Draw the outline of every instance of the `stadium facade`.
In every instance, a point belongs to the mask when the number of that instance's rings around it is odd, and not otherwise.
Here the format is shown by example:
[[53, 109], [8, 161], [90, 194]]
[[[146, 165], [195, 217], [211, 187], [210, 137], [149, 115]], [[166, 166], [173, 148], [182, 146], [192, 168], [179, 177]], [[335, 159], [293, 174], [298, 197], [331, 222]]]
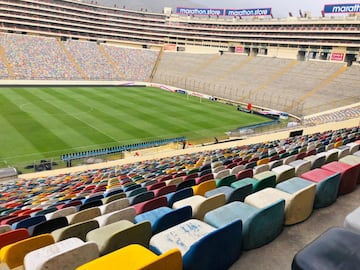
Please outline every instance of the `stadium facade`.
[[[146, 10], [138, 11], [107, 7], [75, 1], [0, 0], [1, 32], [43, 35], [57, 37], [63, 40], [70, 39], [76, 39], [110, 43], [125, 43], [132, 46], [159, 48], [169, 43], [168, 49], [183, 51], [188, 51], [199, 47], [203, 50], [218, 50], [241, 53], [251, 55], [262, 55], [303, 60], [307, 58], [346, 62], [350, 64], [360, 61], [360, 17], [356, 11], [356, 6], [339, 5], [325, 6], [323, 16], [319, 18], [313, 18], [308, 13], [297, 17], [279, 18], [273, 18], [268, 8], [256, 10], [224, 10], [223, 14], [210, 9], [198, 14], [210, 14], [205, 16], [196, 15], [193, 10], [184, 8], [182, 14], [178, 9], [164, 8], [164, 13], [151, 13]], [[337, 16], [341, 12], [347, 12], [347, 16]], [[261, 16], [245, 16], [250, 13]]]

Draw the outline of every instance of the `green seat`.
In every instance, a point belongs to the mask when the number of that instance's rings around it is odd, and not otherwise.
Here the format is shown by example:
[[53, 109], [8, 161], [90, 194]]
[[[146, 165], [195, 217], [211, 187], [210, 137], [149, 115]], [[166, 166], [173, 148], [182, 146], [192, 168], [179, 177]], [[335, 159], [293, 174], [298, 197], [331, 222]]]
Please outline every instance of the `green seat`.
[[216, 185], [217, 187], [224, 186], [229, 186], [234, 182], [236, 181], [236, 176], [234, 175], [229, 175], [220, 179], [216, 180]]

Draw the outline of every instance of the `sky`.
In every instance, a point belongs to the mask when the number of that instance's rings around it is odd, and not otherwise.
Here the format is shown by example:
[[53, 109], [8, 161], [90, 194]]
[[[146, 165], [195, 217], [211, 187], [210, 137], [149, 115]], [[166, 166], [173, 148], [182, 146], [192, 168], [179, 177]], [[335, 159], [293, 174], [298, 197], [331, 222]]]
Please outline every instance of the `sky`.
[[[360, 4], [360, 0], [192, 0], [193, 2], [201, 4], [211, 8], [272, 8], [272, 12], [275, 17], [287, 17], [290, 11], [294, 16], [298, 16], [299, 12], [299, 8], [303, 13], [306, 11], [310, 11], [313, 17], [321, 17], [321, 12], [325, 4], [358, 3]], [[177, 0], [173, 0], [174, 2]]]

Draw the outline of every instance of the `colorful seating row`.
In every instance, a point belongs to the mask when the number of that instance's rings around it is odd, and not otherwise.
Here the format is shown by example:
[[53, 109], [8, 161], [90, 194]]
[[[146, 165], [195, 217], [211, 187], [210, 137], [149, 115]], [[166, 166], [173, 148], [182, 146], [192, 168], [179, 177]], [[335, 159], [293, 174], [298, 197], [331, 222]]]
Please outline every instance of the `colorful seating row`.
[[[308, 218], [314, 208], [327, 206], [334, 202], [338, 196], [350, 192], [356, 188], [359, 176], [358, 129], [348, 129], [342, 140], [355, 133], [348, 145], [343, 145], [317, 153], [325, 157], [325, 161], [314, 168], [297, 169], [289, 164], [295, 161], [303, 161], [308, 155], [300, 155], [288, 164], [284, 164], [285, 159], [304, 152], [286, 156], [281, 158], [278, 150], [274, 156], [279, 155], [275, 160], [282, 163], [277, 170], [266, 170], [254, 173], [256, 166], [269, 165], [263, 160], [251, 168], [244, 168], [256, 154], [263, 153], [259, 145], [253, 148], [238, 148], [218, 151], [211, 156], [187, 155], [166, 160], [149, 161], [126, 165], [121, 168], [109, 168], [41, 179], [29, 180], [24, 187], [20, 185], [21, 181], [4, 188], [4, 201], [0, 215], [0, 236], [8, 241], [0, 251], [0, 256], [9, 245], [28, 241], [42, 235], [50, 234], [55, 245], [73, 237], [79, 238], [82, 242], [68, 242], [82, 247], [84, 243], [95, 243], [99, 254], [89, 261], [89, 265], [99, 260], [106, 264], [106, 257], [114, 252], [120, 256], [122, 248], [130, 247], [123, 252], [129, 252], [131, 244], [139, 244], [146, 249], [149, 259], [145, 264], [167, 256], [159, 254], [178, 248], [173, 254], [180, 254], [182, 268], [191, 269], [205, 269], [212, 265], [226, 270], [241, 254], [241, 250], [259, 247], [275, 239], [281, 232], [284, 225], [296, 224]], [[230, 249], [229, 256], [218, 261], [212, 261], [217, 257], [206, 255]], [[174, 241], [179, 234], [183, 233], [180, 239], [188, 242]], [[167, 262], [179, 265], [175, 258]], [[218, 239], [219, 235], [225, 239], [232, 239], [222, 242]], [[332, 156], [336, 161], [329, 159], [326, 164], [326, 156]], [[268, 154], [274, 149], [270, 147], [265, 150]], [[25, 250], [22, 254], [27, 255], [30, 250]], [[19, 260], [18, 264], [24, 264], [25, 260]], [[18, 188], [15, 195], [13, 187]], [[216, 247], [214, 243], [223, 243]], [[21, 192], [27, 191], [27, 196]]]

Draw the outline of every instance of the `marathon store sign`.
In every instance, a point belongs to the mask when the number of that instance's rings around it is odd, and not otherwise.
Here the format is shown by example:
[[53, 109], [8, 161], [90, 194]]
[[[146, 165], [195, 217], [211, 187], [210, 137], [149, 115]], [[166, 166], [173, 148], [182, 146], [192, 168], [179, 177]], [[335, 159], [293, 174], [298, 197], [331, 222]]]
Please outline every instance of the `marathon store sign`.
[[325, 5], [324, 8], [324, 13], [359, 13], [360, 11], [360, 3], [356, 3], [352, 4], [333, 4]]
[[192, 15], [197, 16], [201, 15], [208, 16], [270, 16], [271, 14], [271, 8], [266, 8], [244, 9], [222, 9], [200, 8], [194, 8], [178, 7], [176, 8], [176, 12], [177, 14], [186, 15]]

